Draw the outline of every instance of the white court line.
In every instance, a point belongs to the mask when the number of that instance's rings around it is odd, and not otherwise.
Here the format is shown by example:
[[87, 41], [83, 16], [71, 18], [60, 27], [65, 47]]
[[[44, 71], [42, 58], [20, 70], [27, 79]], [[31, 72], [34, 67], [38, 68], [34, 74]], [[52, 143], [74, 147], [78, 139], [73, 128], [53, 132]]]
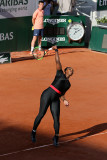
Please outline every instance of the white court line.
[[[17, 151], [4, 154], [1, 154], [0, 157], [2, 157], [10, 155], [17, 154], [23, 152], [34, 150], [47, 147], [52, 146], [54, 145], [52, 144], [46, 144], [48, 145], [44, 145], [36, 147], [26, 149]], [[107, 134], [107, 132], [105, 132], [103, 133], [96, 134], [89, 136], [84, 137], [86, 136], [82, 137], [84, 138], [79, 137], [81, 138], [76, 138], [74, 139], [61, 142], [58, 143], [61, 144], [75, 141], [86, 138], [91, 137], [102, 135]]]

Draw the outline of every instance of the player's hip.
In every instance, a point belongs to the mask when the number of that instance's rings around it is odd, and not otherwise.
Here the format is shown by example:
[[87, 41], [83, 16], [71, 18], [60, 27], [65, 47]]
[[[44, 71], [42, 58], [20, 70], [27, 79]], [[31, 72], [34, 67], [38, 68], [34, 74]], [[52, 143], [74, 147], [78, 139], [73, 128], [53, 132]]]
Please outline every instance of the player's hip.
[[34, 29], [33, 36], [43, 36], [43, 29]]
[[50, 87], [45, 90], [43, 92], [41, 96], [42, 98], [46, 98], [47, 100], [47, 98], [51, 100], [51, 101], [59, 99], [60, 95], [56, 92]]

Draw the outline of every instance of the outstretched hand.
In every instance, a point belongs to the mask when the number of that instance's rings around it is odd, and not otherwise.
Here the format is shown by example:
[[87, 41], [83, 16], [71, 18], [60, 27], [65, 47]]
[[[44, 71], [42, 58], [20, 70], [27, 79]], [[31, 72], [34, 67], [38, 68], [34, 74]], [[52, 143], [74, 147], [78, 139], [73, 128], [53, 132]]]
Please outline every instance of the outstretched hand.
[[64, 104], [67, 108], [69, 106], [69, 102], [66, 100], [64, 100]]

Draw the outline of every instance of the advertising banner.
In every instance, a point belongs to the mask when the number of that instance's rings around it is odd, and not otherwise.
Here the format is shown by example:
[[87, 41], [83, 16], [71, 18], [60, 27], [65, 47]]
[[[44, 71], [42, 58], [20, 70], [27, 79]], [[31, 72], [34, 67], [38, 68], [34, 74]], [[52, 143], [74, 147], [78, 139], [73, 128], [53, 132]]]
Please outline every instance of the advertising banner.
[[32, 16], [34, 11], [38, 8], [38, 4], [39, 0], [0, 0], [0, 53], [3, 52], [19, 51], [26, 50], [30, 49], [30, 45], [32, 37], [32, 35], [33, 35], [31, 30], [32, 26]]
[[52, 16], [48, 17], [50, 16], [45, 16], [44, 19], [44, 35], [42, 39], [42, 46], [50, 46], [54, 45], [61, 46], [84, 46], [85, 44], [84, 37], [81, 42], [75, 41], [76, 42], [72, 41], [70, 44], [67, 34], [67, 28], [69, 24], [71, 21], [80, 23], [81, 21], [84, 26], [85, 26], [85, 16]]
[[[11, 18], [3, 19], [0, 20], [0, 24], [3, 24], [1, 25], [0, 26], [0, 52], [4, 52], [21, 51], [30, 50], [31, 41], [33, 36], [33, 31], [31, 30], [32, 26], [32, 17], [30, 16], [26, 16], [28, 17]], [[79, 23], [82, 22], [82, 23], [85, 27], [85, 16], [45, 16], [44, 19], [44, 35], [42, 39], [42, 46], [44, 47], [56, 45], [59, 46], [84, 46], [85, 44], [84, 37], [81, 42], [73, 42], [73, 40], [70, 44], [67, 34], [67, 26], [68, 26], [70, 21], [79, 22]], [[37, 45], [36, 43], [35, 47]]]
[[97, 0], [97, 10], [99, 11], [103, 10], [107, 10], [107, 0]]
[[32, 16], [33, 13], [38, 6], [38, 1], [40, 0], [0, 0], [0, 19], [9, 18], [19, 17]]
[[11, 63], [11, 58], [10, 53], [0, 53], [0, 64], [9, 63]]

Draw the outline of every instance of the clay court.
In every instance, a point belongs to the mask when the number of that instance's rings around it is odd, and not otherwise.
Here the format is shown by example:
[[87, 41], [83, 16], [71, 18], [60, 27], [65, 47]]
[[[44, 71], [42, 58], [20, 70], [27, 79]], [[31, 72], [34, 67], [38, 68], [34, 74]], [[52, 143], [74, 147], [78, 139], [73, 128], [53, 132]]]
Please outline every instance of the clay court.
[[65, 49], [59, 49], [60, 55], [60, 59], [64, 70], [65, 66], [72, 66], [74, 69], [74, 75], [70, 78], [71, 87], [66, 94], [66, 98], [69, 102], [69, 107], [64, 106], [63, 102], [61, 102], [60, 125], [60, 134], [59, 147], [54, 147], [52, 144], [52, 137], [54, 136], [53, 121], [50, 111], [50, 108], [41, 122], [38, 128], [37, 133], [37, 144], [32, 144], [30, 137], [31, 132], [34, 120], [39, 110], [40, 96], [43, 90], [49, 87], [54, 78], [56, 72], [55, 59], [54, 52], [52, 55], [44, 57], [43, 59], [39, 61], [34, 59], [30, 56], [28, 52], [15, 53], [11, 53], [12, 61], [14, 63], [0, 65], [0, 134], [0, 160], [35, 160], [33, 159], [42, 160], [64, 160], [68, 159], [77, 160], [107, 160], [107, 55], [99, 52], [90, 51], [89, 49], [81, 48], [71, 48]]

